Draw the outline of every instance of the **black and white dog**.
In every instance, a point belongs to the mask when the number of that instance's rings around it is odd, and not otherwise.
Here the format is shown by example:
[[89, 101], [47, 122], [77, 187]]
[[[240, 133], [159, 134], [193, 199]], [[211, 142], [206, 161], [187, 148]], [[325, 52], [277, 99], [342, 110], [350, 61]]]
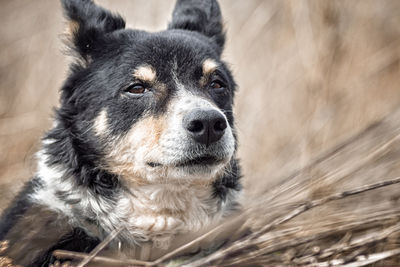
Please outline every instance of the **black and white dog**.
[[98, 6], [91, 0], [61, 0], [68, 22], [68, 36], [75, 58], [70, 67], [70, 73], [61, 90], [60, 106], [56, 111], [54, 125], [43, 139], [43, 145], [38, 154], [38, 170], [36, 176], [28, 182], [9, 208], [5, 210], [0, 222], [0, 240], [4, 240], [7, 247], [2, 253], [18, 264], [25, 266], [42, 266], [52, 261], [52, 250], [61, 249], [88, 253], [113, 230], [121, 228], [114, 246], [133, 247], [149, 242], [167, 248], [176, 236], [201, 230], [216, 224], [238, 207], [237, 197], [241, 187], [239, 182], [240, 170], [235, 156], [236, 142], [232, 109], [235, 85], [231, 72], [220, 58], [225, 41], [220, 10], [217, 0], [178, 0], [168, 30], [154, 33], [125, 28], [125, 22], [121, 17]]

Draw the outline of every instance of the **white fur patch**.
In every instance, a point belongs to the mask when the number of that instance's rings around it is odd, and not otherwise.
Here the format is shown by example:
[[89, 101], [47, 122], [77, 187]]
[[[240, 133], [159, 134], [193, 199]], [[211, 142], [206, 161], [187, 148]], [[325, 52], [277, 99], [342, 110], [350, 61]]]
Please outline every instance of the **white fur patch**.
[[52, 167], [49, 167], [46, 163], [47, 157], [42, 151], [37, 152], [38, 165], [38, 169], [37, 176], [40, 177], [43, 186], [41, 187], [35, 192], [31, 196], [32, 201], [39, 203], [48, 207], [55, 211], [61, 212], [67, 215], [71, 215], [70, 208], [62, 201], [57, 198], [55, 192], [59, 190], [69, 191], [68, 192], [72, 191], [73, 185], [68, 181], [63, 181], [62, 176], [63, 178], [64, 173], [60, 167], [60, 169]]
[[94, 129], [96, 134], [100, 136], [104, 135], [107, 131], [108, 129], [108, 118], [107, 111], [106, 109], [102, 109], [99, 114], [96, 118], [94, 122]]

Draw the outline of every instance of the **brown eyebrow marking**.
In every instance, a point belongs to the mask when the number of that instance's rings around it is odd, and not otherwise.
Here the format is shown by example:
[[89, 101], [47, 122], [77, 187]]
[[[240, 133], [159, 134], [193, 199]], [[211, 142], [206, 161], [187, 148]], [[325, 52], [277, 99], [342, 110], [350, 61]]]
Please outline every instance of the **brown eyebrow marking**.
[[209, 58], [205, 60], [202, 65], [203, 75], [206, 76], [212, 73], [218, 67], [218, 63], [214, 60]]
[[210, 58], [204, 60], [202, 66], [203, 75], [202, 76], [200, 79], [200, 86], [204, 86], [212, 73], [215, 71], [218, 66], [218, 63], [214, 60]]
[[156, 78], [156, 72], [153, 67], [148, 65], [143, 65], [145, 66], [140, 66], [134, 71], [133, 76], [138, 79], [143, 81], [150, 82], [155, 82]]

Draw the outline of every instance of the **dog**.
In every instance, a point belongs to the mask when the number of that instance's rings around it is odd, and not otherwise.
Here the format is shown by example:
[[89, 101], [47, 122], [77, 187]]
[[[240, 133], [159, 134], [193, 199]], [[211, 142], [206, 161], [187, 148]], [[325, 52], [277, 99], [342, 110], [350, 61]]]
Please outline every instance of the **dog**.
[[126, 29], [124, 18], [97, 5], [91, 0], [61, 0], [68, 26], [66, 36], [73, 59], [68, 76], [61, 89], [60, 106], [55, 111], [53, 126], [43, 138], [41, 148], [37, 154], [38, 165], [36, 174], [24, 187], [12, 203], [3, 213], [0, 223], [0, 238], [6, 246], [1, 253], [17, 264], [25, 266], [44, 266], [55, 261], [51, 253], [57, 249], [88, 253], [114, 231], [118, 233], [109, 246], [116, 249], [138, 247], [150, 241], [153, 247], [168, 248], [177, 236], [197, 232], [217, 224], [224, 218], [240, 208], [240, 167], [236, 156], [237, 142], [232, 107], [236, 85], [230, 70], [221, 59], [225, 38], [220, 8], [216, 0], [178, 0], [173, 11], [172, 19], [165, 31], [150, 33], [142, 30]]

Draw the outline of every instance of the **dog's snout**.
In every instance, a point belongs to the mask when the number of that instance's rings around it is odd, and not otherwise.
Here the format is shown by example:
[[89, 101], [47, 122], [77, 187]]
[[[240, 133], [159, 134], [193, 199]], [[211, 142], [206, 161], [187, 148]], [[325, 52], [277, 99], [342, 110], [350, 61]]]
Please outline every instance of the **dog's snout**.
[[208, 146], [209, 145], [219, 140], [223, 135], [227, 127], [227, 123], [225, 117], [221, 113], [216, 110], [210, 110], [194, 109], [186, 114], [183, 119], [183, 125], [190, 135], [195, 141]]

